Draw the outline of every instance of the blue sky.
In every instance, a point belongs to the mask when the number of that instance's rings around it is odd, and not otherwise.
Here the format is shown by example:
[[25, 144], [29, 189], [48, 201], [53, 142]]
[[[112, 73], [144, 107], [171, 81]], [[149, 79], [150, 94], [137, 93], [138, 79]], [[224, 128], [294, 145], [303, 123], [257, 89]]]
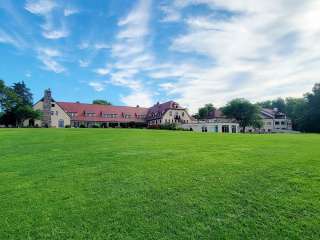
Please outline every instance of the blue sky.
[[62, 101], [73, 101], [90, 102], [94, 99], [106, 99], [117, 105], [149, 106], [158, 101], [175, 100], [187, 107], [193, 112], [202, 105], [210, 102], [217, 106], [221, 106], [233, 98], [244, 97], [255, 102], [276, 97], [299, 96], [311, 89], [314, 83], [320, 81], [320, 4], [318, 0], [301, 1], [297, 0], [139, 0], [81, 0], [76, 1], [48, 0], [0, 0], [0, 77], [8, 84], [18, 81], [24, 80], [31, 89], [36, 100], [41, 97], [45, 88], [51, 88], [55, 99]]

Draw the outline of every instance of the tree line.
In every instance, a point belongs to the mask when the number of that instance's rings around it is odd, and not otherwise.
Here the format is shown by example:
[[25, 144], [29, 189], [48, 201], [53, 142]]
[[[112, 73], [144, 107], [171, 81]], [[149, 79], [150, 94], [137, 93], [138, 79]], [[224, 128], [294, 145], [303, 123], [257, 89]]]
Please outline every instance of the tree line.
[[33, 96], [30, 90], [23, 81], [21, 82], [14, 83], [13, 86], [6, 86], [3, 80], [0, 80], [0, 125], [10, 126], [17, 127], [21, 127], [24, 121], [28, 119], [35, 120], [41, 118], [41, 112], [33, 109]]
[[[277, 108], [281, 112], [287, 115], [292, 121], [293, 130], [304, 132], [311, 132], [320, 133], [320, 83], [316, 83], [311, 92], [304, 94], [302, 98], [278, 98], [273, 100], [269, 100], [261, 102], [253, 103], [243, 98], [234, 99], [225, 106], [220, 109], [226, 117], [236, 119], [244, 132], [245, 127], [252, 126], [256, 128], [262, 128], [262, 123], [260, 114], [261, 108], [268, 108], [273, 109]], [[216, 109], [212, 104], [207, 104], [203, 107], [199, 108], [198, 112], [193, 116], [198, 119], [208, 119]]]

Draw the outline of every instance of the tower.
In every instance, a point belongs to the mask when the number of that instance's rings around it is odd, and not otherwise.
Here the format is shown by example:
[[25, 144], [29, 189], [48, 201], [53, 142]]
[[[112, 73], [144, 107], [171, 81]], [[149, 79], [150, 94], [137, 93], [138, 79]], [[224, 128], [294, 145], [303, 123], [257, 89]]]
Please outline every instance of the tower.
[[51, 91], [50, 89], [46, 89], [44, 92], [43, 105], [43, 110], [42, 123], [42, 127], [51, 127], [51, 106], [52, 102]]

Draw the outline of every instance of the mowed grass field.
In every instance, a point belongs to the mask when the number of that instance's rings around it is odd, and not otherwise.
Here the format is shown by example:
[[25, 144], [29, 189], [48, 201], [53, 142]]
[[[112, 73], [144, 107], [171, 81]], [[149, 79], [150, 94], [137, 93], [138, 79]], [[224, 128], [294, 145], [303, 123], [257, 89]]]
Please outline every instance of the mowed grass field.
[[0, 239], [320, 239], [320, 135], [226, 135], [185, 132], [121, 129], [0, 129]]

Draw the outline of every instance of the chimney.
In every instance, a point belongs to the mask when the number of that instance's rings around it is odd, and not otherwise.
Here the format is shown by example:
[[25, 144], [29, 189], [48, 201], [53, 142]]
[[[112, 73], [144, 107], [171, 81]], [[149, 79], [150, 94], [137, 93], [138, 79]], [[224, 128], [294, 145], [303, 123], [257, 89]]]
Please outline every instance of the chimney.
[[43, 105], [43, 110], [42, 123], [42, 127], [51, 127], [51, 104], [52, 100], [51, 91], [50, 89], [46, 89], [44, 92]]

